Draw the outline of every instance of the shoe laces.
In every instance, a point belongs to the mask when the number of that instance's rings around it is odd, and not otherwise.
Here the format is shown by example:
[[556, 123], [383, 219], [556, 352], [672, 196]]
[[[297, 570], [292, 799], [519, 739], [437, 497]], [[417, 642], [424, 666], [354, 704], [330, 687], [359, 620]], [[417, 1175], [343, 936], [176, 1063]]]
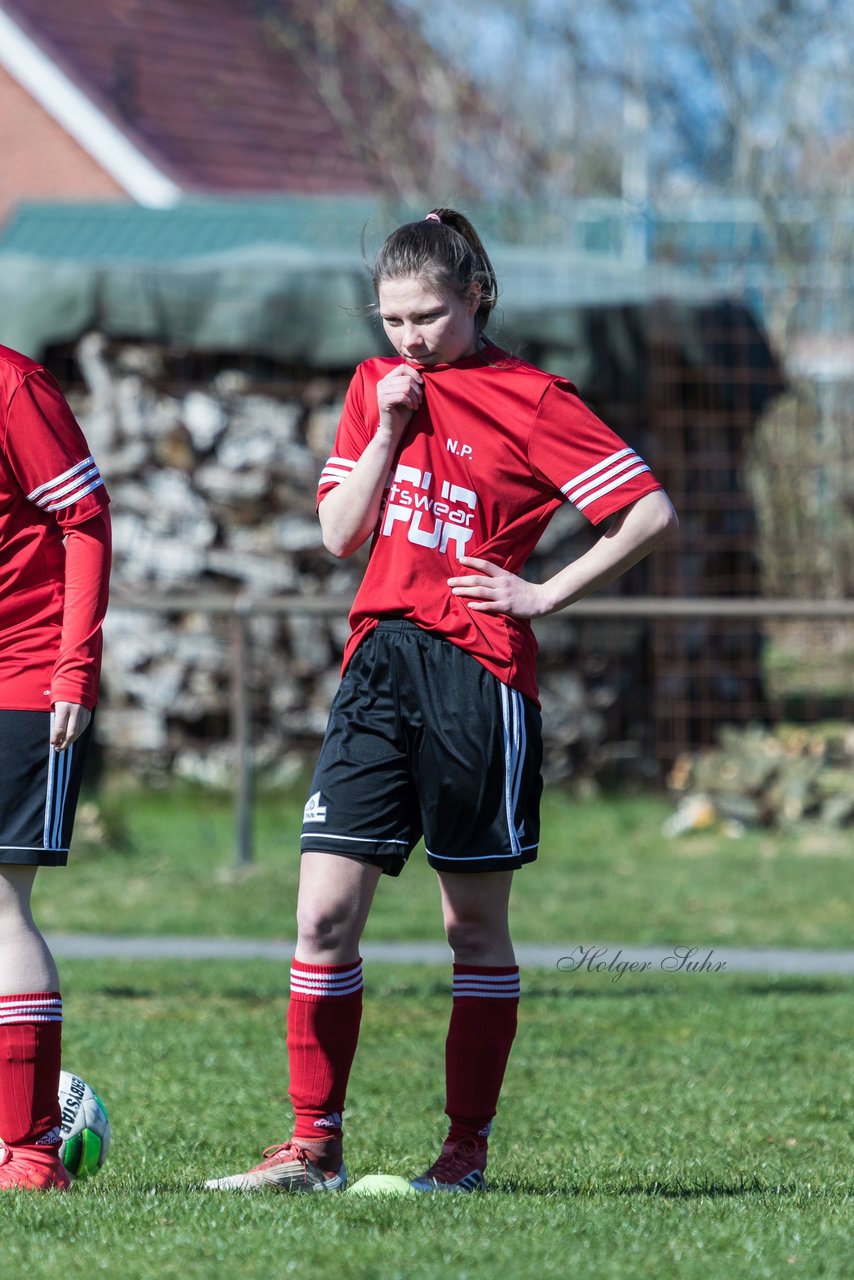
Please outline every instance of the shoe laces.
[[305, 1165], [311, 1160], [311, 1153], [292, 1140], [285, 1143], [272, 1146], [265, 1149], [262, 1154], [265, 1162], [276, 1160], [277, 1163], [282, 1161], [286, 1156]]
[[262, 1164], [271, 1164], [276, 1165], [289, 1161], [301, 1164], [303, 1168], [305, 1176], [308, 1177], [308, 1166], [327, 1175], [336, 1171], [332, 1165], [328, 1167], [323, 1156], [311, 1148], [306, 1148], [298, 1142], [292, 1139], [285, 1143], [266, 1148], [263, 1152], [263, 1159]]

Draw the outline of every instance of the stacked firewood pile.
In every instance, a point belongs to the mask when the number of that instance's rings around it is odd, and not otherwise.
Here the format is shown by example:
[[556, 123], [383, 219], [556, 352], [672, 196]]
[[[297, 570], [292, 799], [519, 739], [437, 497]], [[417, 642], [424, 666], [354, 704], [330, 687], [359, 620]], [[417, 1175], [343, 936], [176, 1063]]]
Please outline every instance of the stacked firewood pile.
[[[104, 690], [97, 733], [111, 761], [149, 774], [178, 774], [226, 785], [232, 777], [231, 698], [235, 676], [232, 619], [194, 606], [201, 597], [245, 601], [249, 641], [244, 675], [249, 687], [254, 759], [259, 772], [274, 782], [295, 774], [316, 752], [337, 683], [347, 616], [298, 613], [271, 616], [263, 602], [279, 597], [352, 599], [363, 570], [364, 554], [338, 563], [324, 551], [314, 508], [317, 478], [332, 444], [349, 375], [296, 374], [262, 382], [254, 370], [215, 370], [206, 378], [179, 376], [167, 352], [154, 345], [112, 343], [93, 333], [82, 341], [76, 354], [86, 389], [70, 398], [111, 492], [114, 539], [113, 599], [105, 628]], [[655, 769], [643, 739], [649, 708], [633, 707], [627, 720], [620, 688], [642, 641], [637, 628], [557, 621], [539, 629], [546, 719], [546, 773], [551, 779], [600, 772], [625, 759]], [[567, 561], [580, 519], [569, 507], [555, 519], [528, 571], [546, 577]], [[140, 609], [152, 596], [175, 603], [169, 613]]]
[[844, 724], [820, 724], [815, 726], [781, 725], [772, 731], [760, 728], [722, 730], [717, 749], [677, 758], [667, 780], [669, 788], [679, 797], [678, 807], [664, 828], [669, 835], [719, 826], [733, 835], [752, 827], [785, 828], [813, 822], [838, 828], [854, 825], [854, 728]]

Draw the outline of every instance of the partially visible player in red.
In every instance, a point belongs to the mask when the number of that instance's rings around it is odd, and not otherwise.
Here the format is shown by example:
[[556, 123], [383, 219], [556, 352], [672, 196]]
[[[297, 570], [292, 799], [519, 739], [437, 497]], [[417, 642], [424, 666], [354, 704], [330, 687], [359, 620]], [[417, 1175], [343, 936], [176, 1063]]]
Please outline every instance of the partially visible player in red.
[[[421, 834], [440, 885], [445, 931], [453, 953], [453, 1005], [445, 1051], [447, 1135], [439, 1158], [411, 1184], [420, 1191], [471, 1191], [484, 1185], [488, 1138], [516, 1028], [520, 977], [507, 925], [512, 872], [537, 857], [541, 744], [531, 620], [571, 605], [638, 562], [675, 527], [676, 514], [646, 462], [587, 409], [573, 386], [493, 346], [483, 332], [498, 295], [494, 272], [474, 227], [456, 210], [436, 208], [423, 221], [403, 225], [381, 246], [373, 278], [383, 327], [397, 355], [363, 362], [351, 383], [332, 456], [320, 476], [319, 513], [325, 545], [334, 556], [348, 557], [371, 538], [370, 559], [352, 610], [343, 674], [304, 814], [296, 954], [292, 967], [287, 1039], [295, 1123], [292, 1141], [267, 1151], [258, 1167], [208, 1184], [216, 1189], [337, 1190], [345, 1185], [341, 1119], [363, 1006], [360, 940], [380, 874], [398, 875]], [[567, 500], [604, 531], [592, 548], [544, 583], [519, 576], [550, 519]]]
[[110, 530], [107, 492], [82, 432], [53, 377], [31, 359], [0, 346], [0, 1141], [0, 1189], [64, 1190], [70, 1181], [58, 1155], [60, 1128], [58, 1093], [61, 1051], [62, 1004], [55, 962], [31, 915], [31, 893], [37, 867], [65, 865], [99, 680], [102, 623], [107, 605], [110, 562]]

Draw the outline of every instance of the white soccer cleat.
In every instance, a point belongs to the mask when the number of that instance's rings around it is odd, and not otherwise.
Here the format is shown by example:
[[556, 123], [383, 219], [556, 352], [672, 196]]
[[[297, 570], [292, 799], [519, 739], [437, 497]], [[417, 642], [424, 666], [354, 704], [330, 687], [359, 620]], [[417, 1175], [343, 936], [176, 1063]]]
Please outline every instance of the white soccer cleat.
[[347, 1178], [346, 1168], [342, 1162], [337, 1171], [328, 1171], [321, 1168], [314, 1154], [295, 1142], [291, 1142], [266, 1149], [261, 1163], [244, 1173], [206, 1181], [205, 1187], [212, 1190], [245, 1191], [269, 1190], [278, 1192], [295, 1193], [337, 1191], [345, 1189]]

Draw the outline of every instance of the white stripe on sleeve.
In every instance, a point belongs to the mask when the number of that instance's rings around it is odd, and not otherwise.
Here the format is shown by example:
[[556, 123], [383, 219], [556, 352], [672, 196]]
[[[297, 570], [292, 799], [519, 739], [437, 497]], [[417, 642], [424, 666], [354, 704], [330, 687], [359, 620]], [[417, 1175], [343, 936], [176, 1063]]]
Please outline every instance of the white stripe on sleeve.
[[578, 510], [583, 510], [587, 505], [626, 483], [636, 476], [650, 470], [647, 464], [642, 463], [587, 496], [575, 504]]
[[39, 486], [27, 495], [28, 500], [37, 502], [41, 495], [61, 484], [94, 465], [94, 458], [90, 455], [79, 463], [57, 476]]
[[38, 488], [28, 495], [28, 499], [44, 510], [53, 512], [68, 507], [99, 487], [103, 485], [103, 479], [91, 456], [80, 464]]
[[356, 461], [332, 456], [326, 461], [320, 476], [318, 487], [330, 483], [339, 484], [351, 474], [356, 465]]
[[583, 510], [588, 504], [605, 495], [645, 471], [649, 471], [649, 467], [632, 448], [627, 447], [607, 457], [597, 464], [578, 475], [564, 485], [561, 490], [578, 510]]

